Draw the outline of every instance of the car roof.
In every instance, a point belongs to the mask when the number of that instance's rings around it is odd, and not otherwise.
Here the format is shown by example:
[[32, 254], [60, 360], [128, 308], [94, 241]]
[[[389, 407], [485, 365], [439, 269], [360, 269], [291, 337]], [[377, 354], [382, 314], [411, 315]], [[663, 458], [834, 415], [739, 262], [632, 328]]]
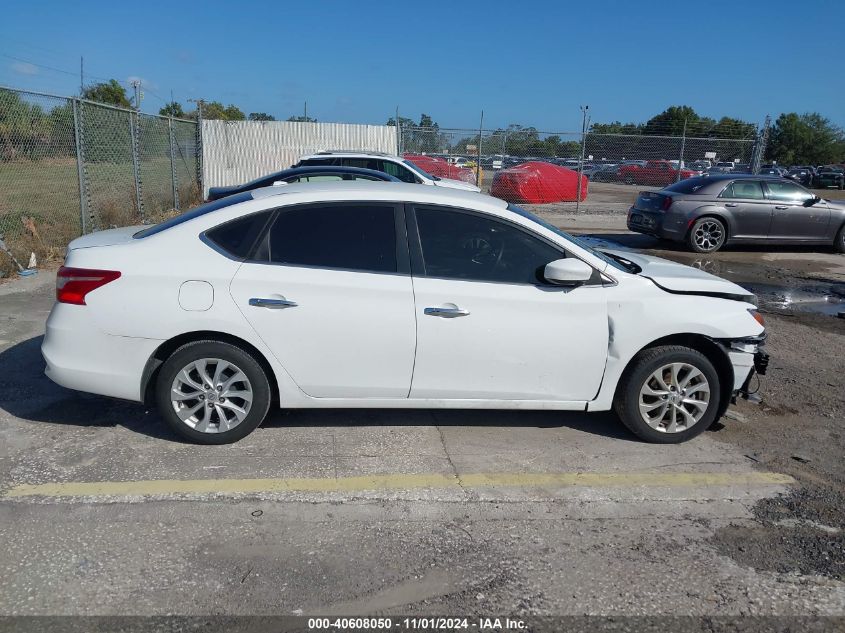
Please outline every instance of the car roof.
[[294, 167], [283, 170], [255, 179], [256, 180], [261, 180], [272, 177], [285, 176], [306, 175], [310, 173], [334, 173], [339, 174], [362, 175], [370, 176], [382, 180], [389, 181], [393, 180], [398, 181], [398, 179], [380, 171], [363, 168], [330, 165], [320, 166], [310, 166]]
[[375, 200], [426, 203], [457, 206], [466, 205], [495, 212], [507, 209], [507, 203], [501, 199], [475, 192], [449, 188], [400, 182], [376, 182], [360, 181], [338, 181], [311, 183], [296, 183], [281, 187], [265, 187], [250, 191], [254, 200], [299, 194], [311, 198], [315, 201], [326, 200], [338, 201], [346, 199], [351, 200]]
[[356, 158], [364, 158], [377, 157], [401, 161], [401, 157], [396, 155], [378, 151], [358, 150], [322, 150], [315, 153], [301, 156], [300, 160], [324, 158], [334, 156], [340, 156]]

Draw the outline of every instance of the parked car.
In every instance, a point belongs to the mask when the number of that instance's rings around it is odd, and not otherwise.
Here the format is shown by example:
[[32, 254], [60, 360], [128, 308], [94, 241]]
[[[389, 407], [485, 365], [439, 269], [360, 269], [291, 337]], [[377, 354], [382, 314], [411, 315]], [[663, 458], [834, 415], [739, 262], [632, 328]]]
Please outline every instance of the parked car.
[[751, 168], [750, 164], [740, 163], [735, 163], [731, 173], [738, 174], [751, 174]]
[[219, 199], [153, 227], [130, 227], [88, 234], [71, 242], [57, 278], [57, 301], [48, 317], [42, 349], [48, 376], [61, 386], [116, 398], [157, 403], [164, 422], [179, 435], [202, 444], [224, 444], [244, 438], [262, 422], [272, 405], [291, 408], [475, 408], [604, 411], [614, 408], [625, 425], [645, 441], [681, 443], [705, 430], [724, 413], [732, 397], [745, 392], [755, 371], [765, 371], [764, 326], [748, 290], [700, 270], [645, 255], [592, 248], [520, 208], [491, 197], [460, 190], [395, 183], [334, 182], [259, 189]]
[[[548, 163], [536, 161], [533, 161], [495, 172], [490, 191], [491, 195], [513, 203], [527, 203], [536, 204], [565, 201], [574, 201], [578, 199], [578, 183], [579, 175], [577, 171]], [[589, 179], [581, 174], [580, 201], [586, 200]]]
[[596, 166], [590, 171], [585, 170], [584, 174], [588, 176], [591, 181], [602, 182], [614, 182], [618, 180], [618, 174], [619, 166], [613, 163], [609, 163], [597, 166]]
[[450, 156], [447, 160], [450, 165], [457, 167], [471, 169], [475, 169], [477, 164], [475, 160], [460, 156]]
[[650, 160], [643, 166], [635, 164], [623, 164], [618, 171], [618, 179], [628, 184], [638, 184], [658, 186], [665, 186], [679, 179], [683, 179], [701, 175], [700, 173], [687, 169], [678, 169], [673, 167], [669, 161], [663, 160]]
[[381, 171], [348, 167], [327, 166], [325, 167], [302, 167], [279, 171], [241, 185], [222, 187], [211, 187], [208, 194], [207, 201], [212, 201], [230, 195], [269, 186], [279, 186], [302, 182], [318, 182], [338, 180], [359, 180], [393, 182], [401, 182], [399, 179]]
[[817, 172], [816, 177], [816, 181], [814, 185], [817, 188], [828, 188], [833, 187], [842, 190], [845, 186], [845, 169], [835, 166], [823, 166]]
[[760, 175], [768, 175], [780, 177], [786, 177], [788, 173], [786, 169], [776, 166], [762, 166], [759, 172]]
[[794, 167], [789, 169], [786, 177], [806, 187], [812, 187], [814, 183], [814, 173], [810, 169], [802, 167]]
[[734, 161], [720, 161], [716, 163], [715, 167], [721, 169], [725, 173], [733, 170], [735, 165]]
[[480, 188], [474, 184], [455, 179], [429, 174], [411, 161], [398, 156], [377, 152], [322, 151], [312, 155], [303, 156], [295, 166], [299, 167], [310, 166], [326, 166], [330, 165], [362, 168], [385, 172], [407, 183], [414, 183], [479, 192]]
[[771, 243], [833, 246], [839, 252], [845, 252], [845, 205], [823, 200], [791, 180], [774, 177], [731, 174], [688, 179], [677, 183], [657, 192], [642, 192], [628, 212], [627, 225], [630, 230], [685, 243], [695, 252], [706, 253], [717, 251], [727, 244], [752, 243]]
[[416, 165], [426, 173], [437, 177], [462, 181], [474, 185], [476, 184], [476, 174], [475, 170], [465, 167], [461, 167], [451, 164], [444, 158], [427, 155], [405, 153], [402, 158]]

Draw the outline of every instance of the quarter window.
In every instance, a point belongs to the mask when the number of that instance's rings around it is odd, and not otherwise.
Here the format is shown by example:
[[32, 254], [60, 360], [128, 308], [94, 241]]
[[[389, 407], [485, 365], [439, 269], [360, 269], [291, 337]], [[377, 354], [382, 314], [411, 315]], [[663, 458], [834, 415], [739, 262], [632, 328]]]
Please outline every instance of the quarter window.
[[758, 181], [734, 181], [727, 186], [719, 196], [721, 198], [762, 200], [764, 197], [761, 185]]
[[397, 272], [396, 234], [393, 206], [370, 204], [356, 205], [339, 205], [316, 207], [298, 207], [281, 211], [273, 224], [261, 256], [262, 260], [282, 264], [379, 272]]
[[415, 211], [426, 275], [433, 277], [524, 284], [544, 284], [543, 271], [546, 264], [566, 256], [560, 250], [512, 225], [473, 214], [442, 209], [421, 208]]
[[270, 212], [262, 212], [253, 214], [227, 222], [211, 229], [206, 232], [206, 238], [232, 257], [243, 259], [247, 257], [258, 236], [269, 218]]
[[814, 195], [805, 189], [797, 185], [786, 182], [773, 181], [766, 183], [770, 199], [777, 201], [787, 202], [795, 204], [802, 204], [814, 197]]

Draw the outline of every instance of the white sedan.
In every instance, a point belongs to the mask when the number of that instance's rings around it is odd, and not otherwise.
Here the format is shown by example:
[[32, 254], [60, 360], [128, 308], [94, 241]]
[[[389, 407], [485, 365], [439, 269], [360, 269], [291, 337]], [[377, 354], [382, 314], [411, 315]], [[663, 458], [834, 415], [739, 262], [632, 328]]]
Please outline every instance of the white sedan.
[[102, 231], [73, 240], [57, 279], [57, 301], [48, 320], [42, 349], [49, 378], [70, 389], [138, 401], [156, 401], [165, 421], [180, 435], [197, 442], [215, 444], [237, 441], [260, 425], [271, 407], [478, 408], [602, 411], [614, 408], [625, 425], [644, 440], [674, 444], [697, 435], [722, 415], [733, 397], [745, 392], [755, 369], [765, 371], [764, 327], [747, 290], [715, 276], [664, 260], [625, 252], [598, 251], [515, 206], [481, 194], [398, 183], [339, 182], [260, 189], [208, 203], [163, 224]]

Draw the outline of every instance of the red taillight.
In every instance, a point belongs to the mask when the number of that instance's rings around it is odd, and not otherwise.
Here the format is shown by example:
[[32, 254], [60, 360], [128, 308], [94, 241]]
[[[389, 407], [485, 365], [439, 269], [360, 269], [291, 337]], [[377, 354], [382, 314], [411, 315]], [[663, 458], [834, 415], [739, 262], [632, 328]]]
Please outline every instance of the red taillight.
[[57, 273], [56, 298], [58, 302], [79, 305], [86, 305], [85, 298], [87, 294], [104, 285], [119, 278], [122, 274], [118, 271], [65, 267], [61, 267]]
[[669, 209], [672, 204], [673, 200], [671, 196], [666, 196], [663, 200], [661, 207], [661, 209], [665, 211]]

